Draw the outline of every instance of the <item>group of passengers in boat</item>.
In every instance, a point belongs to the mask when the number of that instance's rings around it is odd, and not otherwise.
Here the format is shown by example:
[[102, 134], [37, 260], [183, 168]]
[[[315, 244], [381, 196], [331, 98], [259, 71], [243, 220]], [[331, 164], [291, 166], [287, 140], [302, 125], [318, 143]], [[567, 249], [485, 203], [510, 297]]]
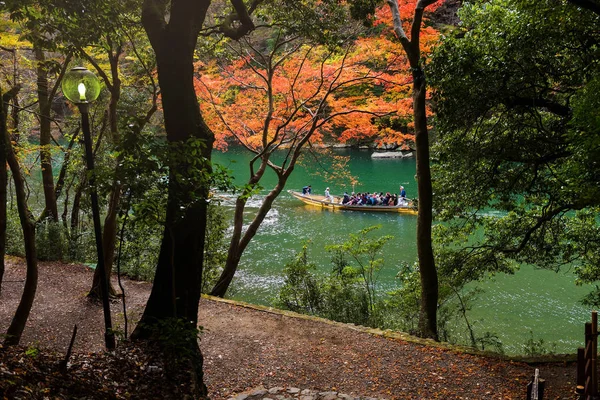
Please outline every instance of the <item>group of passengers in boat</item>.
[[[383, 192], [375, 192], [371, 193], [367, 192], [361, 193], [355, 193], [349, 194], [345, 192], [339, 204], [348, 205], [366, 205], [389, 206], [403, 206], [408, 204], [408, 201], [406, 197], [406, 192], [403, 186], [400, 186], [400, 194], [392, 194], [388, 191], [385, 195]], [[325, 191], [325, 201], [334, 202], [334, 198], [330, 192], [329, 187], [327, 187]], [[312, 187], [309, 185], [302, 188], [302, 195], [310, 195], [312, 192]]]
[[388, 206], [396, 206], [407, 205], [406, 193], [404, 191], [404, 195], [392, 194], [388, 192], [384, 194], [383, 192], [377, 193], [378, 192], [368, 193], [369, 192], [353, 194], [349, 195], [346, 191], [340, 204], [349, 205], [365, 205]]

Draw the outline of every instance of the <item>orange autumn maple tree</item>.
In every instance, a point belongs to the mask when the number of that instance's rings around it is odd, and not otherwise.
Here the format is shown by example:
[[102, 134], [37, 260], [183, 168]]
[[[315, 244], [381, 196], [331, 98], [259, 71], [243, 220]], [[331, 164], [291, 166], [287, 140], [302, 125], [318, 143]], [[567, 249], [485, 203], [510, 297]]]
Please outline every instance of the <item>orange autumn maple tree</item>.
[[[401, 145], [409, 147], [414, 139], [412, 110], [410, 66], [393, 32], [391, 12], [384, 6], [376, 11], [373, 30], [378, 34], [360, 34], [345, 54], [327, 54], [326, 48], [302, 44], [300, 38], [288, 38], [278, 51], [288, 52], [279, 56], [271, 82], [265, 81], [265, 55], [259, 56], [261, 43], [253, 45], [250, 39], [231, 48], [237, 56], [231, 61], [214, 60], [196, 65], [201, 78], [197, 79], [196, 86], [203, 114], [216, 135], [216, 147], [223, 150], [231, 143], [253, 146], [260, 141], [265, 116], [272, 112], [272, 118], [283, 120], [293, 112], [289, 100], [309, 95], [317, 98], [328, 88], [324, 86], [316, 93], [315, 84], [322, 73], [326, 79], [343, 64], [342, 73], [338, 80], [345, 84], [333, 88], [327, 100], [326, 111], [336, 115], [319, 125], [310, 140], [312, 144], [337, 142], [355, 145], [367, 143]], [[427, 56], [438, 35], [434, 27], [423, 28], [423, 58]], [[286, 127], [287, 131], [292, 131], [310, 117], [305, 113], [296, 113]], [[269, 111], [269, 94], [263, 86], [271, 86], [273, 105]], [[346, 112], [350, 110], [371, 111], [379, 117], [363, 112]], [[321, 72], [322, 57], [328, 57]], [[278, 129], [272, 122], [269, 129]], [[414, 0], [406, 4], [414, 6]], [[363, 77], [362, 81], [351, 80]]]
[[[276, 138], [277, 147], [289, 147], [300, 138], [310, 135], [308, 139], [312, 144], [337, 141], [345, 142], [380, 139], [382, 132], [390, 132], [390, 128], [378, 126], [374, 121], [397, 111], [397, 104], [405, 102], [408, 91], [408, 82], [401, 80], [380, 69], [390, 66], [389, 60], [381, 59], [379, 65], [363, 61], [377, 56], [377, 45], [373, 44], [359, 48], [355, 45], [337, 53], [318, 46], [303, 45], [298, 38], [293, 38], [286, 53], [274, 57], [257, 56], [257, 48], [252, 55], [243, 55], [238, 47], [240, 57], [225, 66], [214, 61], [207, 64], [198, 63], [203, 78], [197, 80], [197, 92], [201, 100], [201, 107], [208, 123], [215, 132], [217, 148], [224, 149], [231, 143], [240, 144], [252, 151], [265, 147], [269, 139]], [[244, 46], [253, 47], [246, 39]]]

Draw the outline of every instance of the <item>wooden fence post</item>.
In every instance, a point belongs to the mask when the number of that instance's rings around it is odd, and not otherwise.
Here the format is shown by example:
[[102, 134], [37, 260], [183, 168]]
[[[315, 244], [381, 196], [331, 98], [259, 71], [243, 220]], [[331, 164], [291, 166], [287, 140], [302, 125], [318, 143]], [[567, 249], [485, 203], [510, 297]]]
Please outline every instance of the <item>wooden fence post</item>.
[[576, 388], [576, 393], [581, 396], [584, 395], [585, 385], [585, 348], [581, 347], [577, 349], [577, 365]]
[[534, 376], [531, 381], [527, 386], [527, 400], [543, 400], [543, 396], [545, 384], [545, 380], [539, 377], [539, 369], [536, 368]]
[[592, 377], [592, 394], [596, 399], [598, 396], [598, 384], [597, 361], [597, 350], [598, 328], [598, 318], [597, 311], [593, 310], [592, 313], [591, 333], [592, 337], [591, 371]]
[[598, 346], [598, 316], [597, 311], [592, 311], [591, 322], [585, 323], [585, 348], [578, 348], [577, 359], [576, 393], [579, 395], [579, 399], [592, 400], [599, 400], [598, 385], [597, 344]]
[[585, 350], [584, 354], [585, 364], [585, 382], [584, 386], [585, 386], [584, 394], [586, 399], [592, 396], [592, 375], [591, 366], [592, 348], [593, 342], [591, 339], [591, 335], [592, 329], [591, 322], [585, 322]]

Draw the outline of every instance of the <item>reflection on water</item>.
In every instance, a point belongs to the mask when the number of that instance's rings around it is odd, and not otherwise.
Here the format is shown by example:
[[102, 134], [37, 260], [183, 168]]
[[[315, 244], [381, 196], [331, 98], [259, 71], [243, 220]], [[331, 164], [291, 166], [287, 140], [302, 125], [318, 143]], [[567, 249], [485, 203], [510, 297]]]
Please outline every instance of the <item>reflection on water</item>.
[[[397, 285], [395, 277], [400, 266], [416, 261], [416, 216], [392, 213], [369, 213], [346, 211], [332, 212], [304, 205], [284, 191], [277, 200], [242, 257], [241, 270], [236, 276], [234, 298], [261, 304], [269, 304], [283, 282], [282, 270], [307, 241], [311, 242], [308, 257], [317, 264], [320, 273], [325, 274], [331, 269], [330, 256], [323, 246], [347, 240], [349, 234], [374, 225], [381, 225], [380, 234], [394, 236], [385, 249], [385, 264], [380, 276], [381, 289], [390, 290]], [[572, 274], [538, 270], [526, 265], [513, 276], [500, 275], [489, 281], [476, 283], [483, 291], [475, 307], [468, 313], [478, 336], [490, 331], [498, 335], [507, 353], [523, 353], [523, 346], [531, 337], [544, 340], [544, 346], [550, 351], [574, 353], [576, 348], [583, 345], [583, 323], [589, 319], [589, 310], [578, 303], [589, 288], [575, 286]], [[400, 184], [406, 187], [409, 197], [416, 195], [415, 160], [372, 160], [367, 151], [347, 152], [351, 155], [350, 170], [360, 179], [356, 191], [397, 191]], [[299, 189], [308, 184], [312, 185], [314, 193], [321, 193], [327, 185], [335, 195], [353, 188], [324, 181], [299, 167], [292, 175], [286, 189]], [[244, 170], [248, 157], [235, 150], [227, 153], [214, 155], [214, 160], [233, 169], [237, 183], [242, 183], [248, 172]], [[249, 201], [245, 224], [250, 224], [249, 218], [275, 183], [274, 174], [267, 176], [263, 191]], [[233, 210], [234, 196], [223, 195], [225, 207]], [[229, 164], [231, 158], [239, 162]]]

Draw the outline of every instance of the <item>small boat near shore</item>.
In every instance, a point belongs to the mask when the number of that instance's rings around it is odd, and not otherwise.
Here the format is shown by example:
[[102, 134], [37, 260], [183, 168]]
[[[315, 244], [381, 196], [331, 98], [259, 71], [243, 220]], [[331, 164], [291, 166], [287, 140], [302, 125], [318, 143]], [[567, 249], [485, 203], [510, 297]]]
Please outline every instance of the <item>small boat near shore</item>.
[[383, 212], [402, 213], [414, 215], [417, 215], [417, 211], [412, 202], [410, 202], [406, 205], [389, 206], [379, 205], [349, 205], [341, 203], [343, 197], [339, 196], [333, 196], [334, 200], [333, 202], [327, 201], [323, 195], [307, 194], [306, 195], [296, 191], [288, 190], [291, 195], [306, 204], [317, 207], [334, 211], [341, 210], [371, 212]]

